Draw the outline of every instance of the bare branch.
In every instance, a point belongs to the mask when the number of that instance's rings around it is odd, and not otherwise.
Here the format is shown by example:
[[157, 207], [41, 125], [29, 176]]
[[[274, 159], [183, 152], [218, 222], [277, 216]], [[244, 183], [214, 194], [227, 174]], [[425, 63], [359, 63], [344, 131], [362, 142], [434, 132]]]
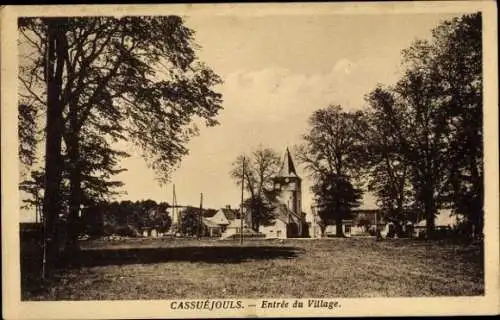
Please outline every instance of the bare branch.
[[28, 90], [32, 97], [42, 104], [45, 104], [45, 100], [44, 102], [31, 88], [31, 84], [22, 78], [23, 77], [18, 76], [18, 80], [20, 80], [24, 86], [26, 90]]
[[[20, 32], [24, 39], [25, 39], [34, 46], [35, 46], [41, 55], [45, 54], [44, 53], [44, 50], [37, 42], [30, 38], [22, 28], [21, 27]], [[44, 39], [40, 39], [41, 41], [41, 43], [43, 43], [42, 40]], [[34, 34], [38, 35], [37, 33]]]

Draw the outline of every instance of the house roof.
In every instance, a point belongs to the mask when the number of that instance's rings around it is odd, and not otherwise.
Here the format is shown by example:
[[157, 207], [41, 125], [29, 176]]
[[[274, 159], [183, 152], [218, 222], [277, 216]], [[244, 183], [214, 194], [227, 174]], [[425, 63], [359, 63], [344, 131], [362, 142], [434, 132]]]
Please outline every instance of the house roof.
[[203, 223], [205, 226], [214, 228], [216, 227], [220, 227], [220, 225], [214, 222], [208, 218], [203, 218]]
[[209, 209], [211, 210], [203, 210], [203, 217], [210, 218], [214, 216], [217, 212], [217, 210]]
[[228, 221], [234, 220], [238, 216], [238, 212], [236, 210], [228, 208], [223, 208], [221, 209], [220, 209], [223, 213]]

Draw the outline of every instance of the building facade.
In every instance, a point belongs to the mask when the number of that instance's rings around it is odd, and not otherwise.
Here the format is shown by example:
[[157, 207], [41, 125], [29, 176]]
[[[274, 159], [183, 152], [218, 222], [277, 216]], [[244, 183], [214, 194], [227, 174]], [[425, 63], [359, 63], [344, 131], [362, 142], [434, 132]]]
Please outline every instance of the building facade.
[[281, 168], [278, 174], [272, 178], [273, 188], [277, 195], [276, 200], [273, 204], [274, 209], [274, 220], [267, 224], [259, 227], [259, 232], [263, 233], [268, 238], [284, 238], [303, 237], [307, 236], [308, 231], [308, 227], [305, 220], [305, 214], [302, 210], [302, 195], [301, 178], [297, 175], [291, 154], [287, 148]]

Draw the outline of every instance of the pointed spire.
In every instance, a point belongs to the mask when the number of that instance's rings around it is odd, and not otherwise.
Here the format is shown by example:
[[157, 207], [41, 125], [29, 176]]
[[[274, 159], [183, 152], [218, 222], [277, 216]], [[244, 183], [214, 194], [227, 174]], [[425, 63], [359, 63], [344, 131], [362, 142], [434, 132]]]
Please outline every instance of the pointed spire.
[[297, 176], [297, 175], [293, 161], [289, 150], [287, 146], [282, 167], [280, 171], [280, 175], [283, 176]]

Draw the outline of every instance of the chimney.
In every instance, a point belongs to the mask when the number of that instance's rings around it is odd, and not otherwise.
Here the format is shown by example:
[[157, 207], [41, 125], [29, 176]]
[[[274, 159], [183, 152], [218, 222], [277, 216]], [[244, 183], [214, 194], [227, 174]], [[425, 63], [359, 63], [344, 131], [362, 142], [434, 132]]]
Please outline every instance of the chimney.
[[231, 209], [231, 205], [226, 205], [225, 208], [227, 209]]

